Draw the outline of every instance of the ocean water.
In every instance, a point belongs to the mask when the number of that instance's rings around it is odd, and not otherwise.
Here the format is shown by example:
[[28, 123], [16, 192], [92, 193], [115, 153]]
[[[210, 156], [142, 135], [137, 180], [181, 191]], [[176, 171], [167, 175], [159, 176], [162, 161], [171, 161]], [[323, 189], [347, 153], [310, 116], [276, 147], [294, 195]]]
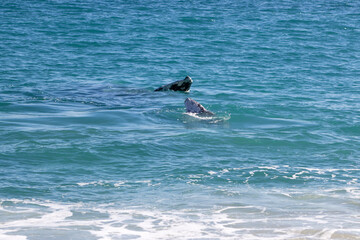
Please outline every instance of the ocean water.
[[[283, 1], [230, 0], [222, 1], [128, 1], [2, 0], [0, 4], [0, 239], [32, 240], [157, 239], [360, 239], [360, 2], [355, 0]], [[195, 80], [189, 93], [152, 91], [159, 86], [188, 76]], [[184, 100], [189, 96], [216, 113], [215, 117], [203, 118], [185, 113]]]

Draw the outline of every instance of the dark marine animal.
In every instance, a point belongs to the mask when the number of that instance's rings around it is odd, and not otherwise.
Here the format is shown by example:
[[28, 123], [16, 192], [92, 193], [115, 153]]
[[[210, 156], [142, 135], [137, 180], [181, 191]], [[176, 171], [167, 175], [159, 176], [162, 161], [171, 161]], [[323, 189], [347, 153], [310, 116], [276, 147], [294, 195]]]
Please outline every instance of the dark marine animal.
[[154, 90], [157, 91], [170, 91], [168, 90], [175, 91], [179, 91], [188, 92], [190, 89], [191, 85], [193, 82], [193, 80], [188, 76], [186, 76], [185, 79], [176, 81], [172, 83], [164, 85]]
[[212, 116], [215, 114], [210, 111], [206, 109], [201, 104], [194, 100], [190, 98], [187, 98], [184, 103], [186, 108], [186, 111], [189, 113], [194, 113], [203, 115], [208, 116]]

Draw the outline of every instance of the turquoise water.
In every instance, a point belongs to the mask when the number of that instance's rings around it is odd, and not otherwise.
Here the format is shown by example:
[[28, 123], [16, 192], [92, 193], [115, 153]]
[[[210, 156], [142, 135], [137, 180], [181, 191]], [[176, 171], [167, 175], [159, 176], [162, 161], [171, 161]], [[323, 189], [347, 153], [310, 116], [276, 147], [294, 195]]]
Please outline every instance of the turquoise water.
[[[0, 2], [0, 239], [290, 239], [360, 239], [360, 200], [359, 165], [360, 147], [360, 3], [356, 1], [145, 1], [5, 1]], [[194, 81], [190, 93], [166, 92], [152, 92], [159, 86], [183, 78], [188, 74]], [[212, 118], [200, 118], [186, 114], [183, 102], [189, 96], [217, 115]]]

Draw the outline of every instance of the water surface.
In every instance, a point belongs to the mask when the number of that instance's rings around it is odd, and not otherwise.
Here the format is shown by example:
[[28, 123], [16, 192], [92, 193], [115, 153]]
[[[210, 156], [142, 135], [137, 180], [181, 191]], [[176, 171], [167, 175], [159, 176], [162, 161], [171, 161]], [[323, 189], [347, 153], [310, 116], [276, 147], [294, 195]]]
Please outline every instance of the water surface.
[[[32, 1], [1, 1], [0, 7], [0, 239], [314, 239], [360, 239], [360, 186], [359, 182], [360, 104], [360, 14], [358, 1], [277, 1]], [[189, 96], [217, 114], [215, 119], [201, 119], [185, 114], [184, 101]], [[190, 75], [194, 81], [190, 93], [166, 92], [152, 92], [158, 86], [183, 78]]]

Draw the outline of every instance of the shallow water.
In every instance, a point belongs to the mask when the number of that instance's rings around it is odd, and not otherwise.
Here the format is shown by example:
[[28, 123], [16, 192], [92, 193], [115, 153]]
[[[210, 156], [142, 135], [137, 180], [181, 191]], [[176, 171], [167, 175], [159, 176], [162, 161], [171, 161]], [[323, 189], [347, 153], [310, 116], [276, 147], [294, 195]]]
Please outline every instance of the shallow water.
[[[1, 1], [0, 9], [0, 239], [311, 239], [360, 239], [360, 217], [359, 150], [360, 134], [360, 43], [360, 4], [355, 1], [264, 1], [222, 1], [191, 2], [185, 1], [80, 1]], [[188, 74], [194, 81], [190, 93], [166, 92], [152, 92], [155, 88], [172, 81], [183, 79]], [[185, 113], [184, 100], [189, 96], [217, 115], [211, 118], [204, 118]]]

